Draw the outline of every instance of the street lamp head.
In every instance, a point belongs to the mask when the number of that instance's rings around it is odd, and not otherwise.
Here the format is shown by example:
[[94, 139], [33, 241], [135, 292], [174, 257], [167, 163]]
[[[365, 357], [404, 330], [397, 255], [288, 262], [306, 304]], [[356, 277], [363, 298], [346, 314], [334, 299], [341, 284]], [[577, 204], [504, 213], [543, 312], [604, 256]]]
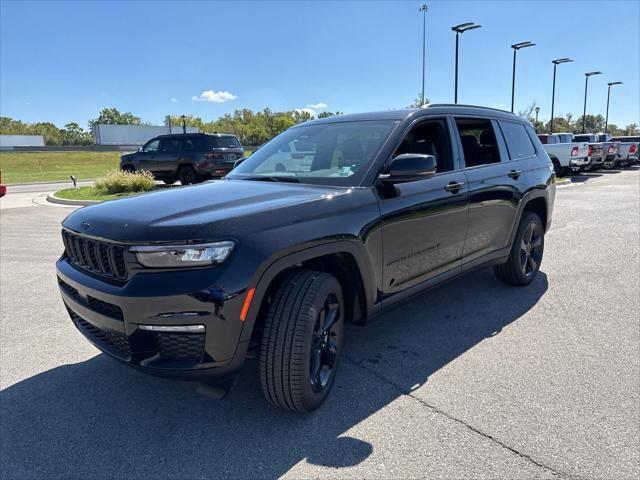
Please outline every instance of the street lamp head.
[[618, 82], [612, 82], [608, 83], [608, 86], [611, 86], [623, 84], [623, 82], [622, 82], [616, 81]]
[[472, 22], [469, 22], [461, 24], [452, 27], [452, 31], [454, 31], [457, 33], [463, 33], [466, 31], [474, 29], [481, 28], [481, 25], [476, 24]]
[[599, 71], [594, 71], [592, 72], [588, 72], [584, 74], [588, 77], [595, 75], [598, 75], [603, 73]]
[[422, 4], [419, 10], [419, 11], [423, 12], [427, 12], [428, 11], [428, 7], [427, 4]]
[[540, 110], [540, 107], [538, 106], [534, 108], [536, 109], [535, 110], [536, 114], [538, 114]]
[[529, 41], [524, 41], [526, 42], [522, 42], [511, 45], [511, 48], [518, 50], [522, 48], [525, 48], [535, 46], [536, 44]]
[[573, 60], [569, 58], [562, 58], [558, 59], [552, 60], [552, 63], [556, 65], [558, 64], [572, 62]]

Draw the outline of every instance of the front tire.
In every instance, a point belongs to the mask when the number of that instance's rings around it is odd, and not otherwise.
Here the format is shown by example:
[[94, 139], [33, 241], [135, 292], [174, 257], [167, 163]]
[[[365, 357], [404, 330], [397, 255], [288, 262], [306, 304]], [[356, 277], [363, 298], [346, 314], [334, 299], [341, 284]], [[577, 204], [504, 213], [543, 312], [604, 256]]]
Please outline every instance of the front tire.
[[539, 216], [533, 212], [525, 212], [519, 224], [509, 256], [505, 263], [494, 267], [494, 272], [498, 278], [509, 285], [524, 286], [532, 282], [538, 273], [542, 259], [544, 250], [544, 228]]
[[264, 395], [271, 404], [279, 408], [300, 412], [311, 412], [323, 403], [330, 391], [334, 381], [342, 346], [344, 322], [344, 302], [340, 284], [336, 278], [328, 273], [306, 270], [297, 270], [286, 277], [277, 290], [265, 319], [259, 358], [260, 377]]

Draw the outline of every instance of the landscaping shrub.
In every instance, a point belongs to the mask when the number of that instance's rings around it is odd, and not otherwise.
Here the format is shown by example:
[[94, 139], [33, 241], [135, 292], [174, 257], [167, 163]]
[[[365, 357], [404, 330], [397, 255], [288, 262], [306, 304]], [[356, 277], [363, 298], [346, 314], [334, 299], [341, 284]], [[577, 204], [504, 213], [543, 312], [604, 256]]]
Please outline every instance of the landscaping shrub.
[[135, 172], [111, 171], [107, 175], [96, 178], [95, 185], [97, 189], [105, 191], [110, 194], [124, 193], [129, 192], [141, 192], [153, 190], [154, 185], [154, 177], [150, 172], [146, 171]]

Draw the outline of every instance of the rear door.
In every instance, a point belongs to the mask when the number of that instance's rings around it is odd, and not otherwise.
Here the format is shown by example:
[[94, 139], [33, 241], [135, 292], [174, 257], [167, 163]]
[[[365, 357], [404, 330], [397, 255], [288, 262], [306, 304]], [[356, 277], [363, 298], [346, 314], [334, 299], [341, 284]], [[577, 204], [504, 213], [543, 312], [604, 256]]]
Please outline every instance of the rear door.
[[526, 185], [527, 160], [535, 159], [536, 151], [523, 125], [512, 122], [504, 122], [505, 130], [512, 142], [521, 141], [523, 134], [531, 148], [518, 150], [514, 147], [511, 158], [498, 122], [489, 118], [469, 117], [456, 117], [457, 140], [463, 153], [465, 174], [469, 190], [469, 211], [467, 236], [463, 254], [463, 262], [483, 261], [490, 254], [507, 246], [519, 203]]

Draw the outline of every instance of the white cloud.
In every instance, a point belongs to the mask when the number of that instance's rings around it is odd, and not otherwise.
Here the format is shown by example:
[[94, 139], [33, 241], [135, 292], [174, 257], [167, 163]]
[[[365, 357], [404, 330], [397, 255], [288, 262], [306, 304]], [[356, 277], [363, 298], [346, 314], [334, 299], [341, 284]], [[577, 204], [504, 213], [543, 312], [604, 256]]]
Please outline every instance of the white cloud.
[[324, 109], [328, 107], [328, 106], [326, 103], [322, 102], [317, 102], [319, 103], [312, 104], [308, 104], [306, 107], [309, 109]]
[[192, 99], [194, 101], [201, 101], [208, 102], [223, 103], [227, 101], [234, 100], [239, 97], [227, 91], [223, 91], [215, 92], [212, 90], [207, 91], [203, 91], [199, 96], [193, 96]]
[[170, 102], [171, 101], [173, 103], [178, 103], [178, 100], [175, 98], [171, 98]]

